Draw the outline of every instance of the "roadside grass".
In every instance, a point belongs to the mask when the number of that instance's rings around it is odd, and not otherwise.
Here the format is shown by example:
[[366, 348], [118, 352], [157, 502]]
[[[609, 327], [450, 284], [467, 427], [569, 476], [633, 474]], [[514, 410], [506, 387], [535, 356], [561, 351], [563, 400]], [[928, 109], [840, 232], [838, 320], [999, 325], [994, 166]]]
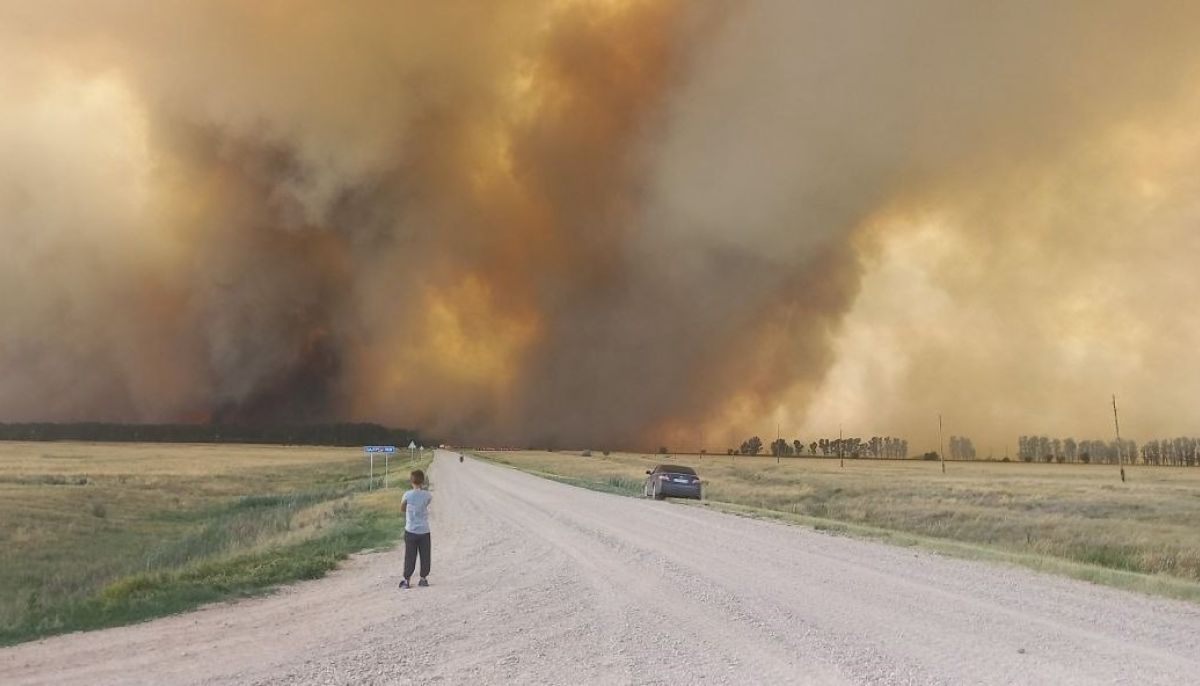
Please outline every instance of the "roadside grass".
[[389, 545], [403, 528], [399, 504], [403, 470], [427, 465], [430, 459], [397, 461], [392, 488], [367, 491], [366, 462], [357, 450], [282, 446], [177, 446], [134, 444], [0, 444], [0, 646], [59, 633], [125, 624], [192, 608], [205, 603], [263, 593], [281, 583], [320, 577], [353, 552]]
[[1122, 484], [1114, 468], [1096, 465], [954, 462], [944, 476], [936, 462], [847, 460], [845, 468], [827, 459], [783, 459], [778, 465], [773, 457], [671, 456], [628, 454], [586, 457], [566, 452], [478, 452], [483, 458], [592, 489], [641, 496], [644, 471], [660, 461], [693, 466], [705, 481], [703, 507], [803, 524], [824, 531], [918, 546], [961, 557], [1001, 561], [1108, 585], [1200, 602], [1200, 473], [1200, 469], [1143, 467], [1125, 467], [1130, 479]]
[[537, 476], [569, 485], [605, 492], [623, 495], [642, 495], [642, 484], [624, 476], [616, 475], [594, 478], [567, 475], [531, 469], [524, 469], [528, 472]]

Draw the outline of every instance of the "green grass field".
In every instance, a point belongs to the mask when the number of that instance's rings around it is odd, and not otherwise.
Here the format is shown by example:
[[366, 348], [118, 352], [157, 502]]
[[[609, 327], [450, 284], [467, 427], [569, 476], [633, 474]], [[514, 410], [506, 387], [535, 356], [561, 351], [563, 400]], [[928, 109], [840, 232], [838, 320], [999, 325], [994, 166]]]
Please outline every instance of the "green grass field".
[[705, 482], [705, 506], [749, 515], [782, 519], [822, 529], [923, 546], [956, 555], [1010, 562], [1111, 585], [1200, 601], [1200, 468], [1126, 467], [1129, 480], [1122, 484], [1115, 466], [975, 462], [949, 462], [945, 476], [936, 462], [848, 460], [842, 469], [836, 459], [783, 459], [779, 465], [773, 457], [613, 455], [531, 452], [479, 452], [481, 457], [579, 486], [641, 497], [645, 470], [662, 461], [694, 467]]
[[[389, 544], [403, 530], [399, 501], [411, 460], [392, 460], [392, 488], [367, 491], [367, 461], [360, 449], [272, 446], [51, 443], [0, 443], [0, 646], [56, 633], [118, 625], [191, 608], [207, 602], [259, 593], [283, 582], [320, 577], [352, 552]], [[417, 464], [427, 466], [429, 454]]]

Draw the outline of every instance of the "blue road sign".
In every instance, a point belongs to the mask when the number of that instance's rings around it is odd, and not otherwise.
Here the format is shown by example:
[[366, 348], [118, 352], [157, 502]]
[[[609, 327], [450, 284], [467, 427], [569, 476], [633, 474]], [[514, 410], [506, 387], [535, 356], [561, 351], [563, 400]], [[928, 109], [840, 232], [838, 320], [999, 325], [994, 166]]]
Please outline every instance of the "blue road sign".
[[364, 452], [369, 453], [395, 453], [398, 449], [394, 446], [364, 446]]

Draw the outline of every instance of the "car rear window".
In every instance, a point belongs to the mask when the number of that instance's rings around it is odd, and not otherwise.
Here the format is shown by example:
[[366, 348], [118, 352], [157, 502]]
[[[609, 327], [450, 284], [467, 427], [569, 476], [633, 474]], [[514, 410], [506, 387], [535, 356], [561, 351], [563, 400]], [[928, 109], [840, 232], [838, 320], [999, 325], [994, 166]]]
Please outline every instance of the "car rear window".
[[659, 468], [659, 472], [677, 474], [696, 475], [695, 471], [690, 467], [670, 465], [661, 465]]

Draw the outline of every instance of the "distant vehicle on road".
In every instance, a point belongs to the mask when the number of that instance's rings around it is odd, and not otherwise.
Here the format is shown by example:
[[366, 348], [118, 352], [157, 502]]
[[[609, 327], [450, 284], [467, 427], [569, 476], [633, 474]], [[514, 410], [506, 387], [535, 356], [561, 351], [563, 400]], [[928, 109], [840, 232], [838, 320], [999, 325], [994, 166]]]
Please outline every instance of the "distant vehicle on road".
[[644, 488], [644, 496], [660, 500], [666, 497], [676, 497], [701, 499], [701, 480], [692, 468], [684, 466], [660, 464], [653, 469], [646, 471], [647, 476]]

